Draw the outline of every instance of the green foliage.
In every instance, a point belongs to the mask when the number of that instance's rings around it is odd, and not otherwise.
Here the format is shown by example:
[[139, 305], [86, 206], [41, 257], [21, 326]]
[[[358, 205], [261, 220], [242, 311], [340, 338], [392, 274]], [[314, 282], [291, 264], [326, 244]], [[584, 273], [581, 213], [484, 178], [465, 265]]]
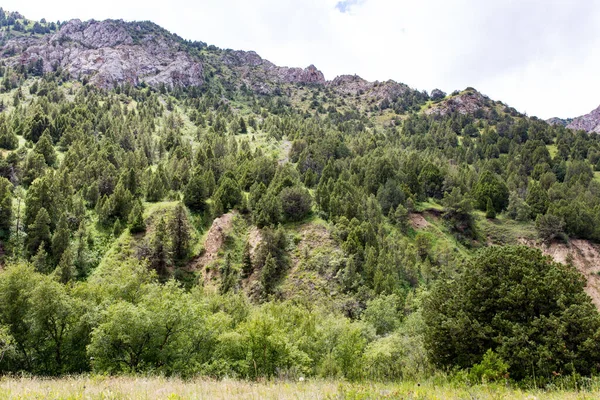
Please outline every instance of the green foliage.
[[538, 215], [535, 222], [535, 226], [537, 231], [540, 238], [541, 239], [547, 242], [559, 237], [564, 233], [564, 228], [565, 224], [564, 220], [557, 216], [550, 214], [542, 215]]
[[491, 219], [495, 219], [496, 217], [496, 211], [490, 198], [489, 197], [487, 201], [486, 212], [486, 218]]
[[489, 171], [483, 172], [473, 190], [473, 199], [474, 197], [478, 209], [485, 211], [487, 206], [487, 200], [491, 199], [494, 209], [498, 212], [502, 211], [508, 206], [509, 196], [509, 192], [507, 186], [499, 178]]
[[479, 363], [472, 366], [469, 372], [469, 377], [473, 382], [482, 383], [494, 382], [509, 378], [508, 377], [508, 373], [509, 365], [500, 357], [490, 349], [483, 355], [483, 360]]
[[8, 240], [10, 236], [13, 217], [13, 212], [12, 201], [13, 197], [12, 190], [12, 185], [6, 178], [0, 177], [0, 239]]
[[490, 348], [510, 366], [508, 370], [513, 379], [522, 379], [528, 376], [534, 367], [536, 375], [549, 377], [553, 371], [563, 370], [567, 372], [590, 373], [598, 361], [600, 353], [593, 339], [600, 329], [600, 316], [583, 289], [585, 281], [574, 268], [552, 262], [538, 250], [521, 246], [484, 248], [476, 258], [464, 265], [463, 270], [455, 279], [442, 279], [437, 282], [424, 303], [425, 333], [425, 343], [433, 362], [439, 366], [456, 366], [468, 368], [479, 362]]
[[229, 176], [225, 176], [221, 181], [213, 196], [215, 203], [219, 203], [223, 209], [219, 211], [225, 212], [241, 204], [243, 195], [238, 184], [235, 179]]
[[379, 296], [372, 300], [368, 301], [363, 316], [364, 321], [371, 324], [375, 328], [377, 335], [385, 335], [392, 332], [399, 326], [401, 318], [399, 310], [400, 300], [397, 295], [393, 294]]
[[308, 190], [298, 186], [294, 187], [287, 187], [283, 189], [279, 195], [281, 202], [281, 206], [284, 218], [288, 221], [299, 221], [304, 219], [311, 212], [312, 204], [312, 198]]
[[139, 200], [135, 202], [135, 203], [129, 216], [129, 231], [133, 234], [141, 233], [146, 231], [146, 226], [143, 214], [143, 203]]
[[35, 220], [28, 228], [28, 235], [27, 248], [30, 255], [32, 255], [36, 253], [40, 247], [49, 248], [51, 242], [50, 225], [50, 218], [46, 209], [42, 207], [37, 214]]
[[542, 188], [540, 184], [536, 182], [532, 182], [529, 187], [527, 196], [526, 201], [531, 208], [532, 215], [535, 219], [540, 214], [545, 214], [548, 208], [549, 200], [547, 192]]

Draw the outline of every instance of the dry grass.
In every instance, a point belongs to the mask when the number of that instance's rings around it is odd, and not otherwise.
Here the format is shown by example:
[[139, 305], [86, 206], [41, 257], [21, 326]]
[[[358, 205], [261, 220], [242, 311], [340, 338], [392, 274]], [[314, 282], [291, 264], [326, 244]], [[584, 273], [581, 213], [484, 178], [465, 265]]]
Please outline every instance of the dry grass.
[[564, 391], [542, 392], [526, 392], [501, 386], [481, 386], [456, 388], [448, 385], [438, 386], [431, 384], [421, 385], [405, 382], [393, 384], [355, 384], [331, 381], [277, 382], [218, 381], [206, 380], [183, 381], [178, 379], [131, 377], [72, 377], [59, 379], [25, 378], [0, 378], [0, 399], [45, 399], [89, 400], [160, 399], [300, 399], [467, 399], [568, 399], [600, 399], [600, 391], [588, 392], [570, 392]]

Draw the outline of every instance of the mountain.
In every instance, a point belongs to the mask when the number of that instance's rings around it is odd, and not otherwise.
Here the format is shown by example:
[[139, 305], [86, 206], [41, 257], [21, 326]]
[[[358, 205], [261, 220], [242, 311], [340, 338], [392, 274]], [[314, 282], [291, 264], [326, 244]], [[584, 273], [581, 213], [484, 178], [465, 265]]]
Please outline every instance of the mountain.
[[215, 76], [229, 85], [238, 86], [245, 85], [258, 94], [274, 94], [284, 84], [309, 84], [327, 87], [340, 94], [380, 99], [394, 98], [408, 91], [408, 86], [391, 81], [380, 83], [369, 82], [357, 76], [340, 76], [330, 81], [326, 81], [322, 72], [312, 65], [304, 69], [277, 66], [252, 51], [223, 50], [205, 43], [186, 41], [151, 22], [125, 22], [121, 20], [85, 21], [75, 19], [62, 24], [54, 30], [41, 28], [39, 34], [23, 35], [4, 29], [1, 37], [3, 61], [9, 66], [30, 65], [41, 62], [45, 73], [63, 69], [76, 79], [85, 79], [99, 87], [106, 88], [124, 84], [138, 85], [143, 83], [153, 87], [164, 86], [203, 87]]
[[583, 130], [587, 132], [592, 133], [590, 132], [600, 133], [600, 106], [589, 113], [579, 117], [575, 118], [566, 125], [566, 127], [571, 129], [578, 130]]
[[[430, 94], [395, 81], [371, 82], [353, 74], [328, 79], [313, 65], [304, 68], [280, 67], [251, 51], [236, 51], [183, 39], [150, 22], [74, 20], [58, 24], [32, 20], [0, 10], [0, 373], [54, 375], [82, 373], [130, 373], [259, 379], [312, 377], [325, 379], [374, 380], [428, 379], [444, 371], [461, 371], [460, 380], [487, 365], [486, 356], [503, 366], [497, 377], [552, 383], [557, 371], [588, 376], [600, 363], [600, 316], [595, 307], [600, 307], [600, 135], [585, 135], [528, 116], [469, 87], [447, 94], [435, 88]], [[536, 359], [535, 372], [527, 365]]]

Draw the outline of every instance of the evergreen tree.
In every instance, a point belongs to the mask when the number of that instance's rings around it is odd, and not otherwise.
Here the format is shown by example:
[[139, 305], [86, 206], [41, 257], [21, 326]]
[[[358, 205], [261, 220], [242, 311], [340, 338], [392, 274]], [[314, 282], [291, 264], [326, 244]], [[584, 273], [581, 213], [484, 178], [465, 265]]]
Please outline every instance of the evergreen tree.
[[203, 175], [199, 169], [196, 169], [190, 178], [190, 179], [184, 190], [184, 202], [186, 206], [195, 211], [201, 211], [205, 209], [205, 201], [207, 197], [207, 190], [206, 185], [203, 179]]
[[178, 203], [171, 215], [169, 226], [169, 231], [171, 238], [171, 246], [173, 255], [175, 259], [181, 261], [186, 259], [188, 255], [191, 236], [190, 228], [185, 207], [182, 203]]
[[273, 289], [275, 285], [275, 280], [278, 274], [278, 266], [276, 261], [272, 255], [268, 253], [261, 271], [260, 281], [265, 295], [271, 294]]
[[57, 159], [56, 153], [54, 148], [50, 134], [48, 129], [46, 129], [35, 146], [34, 151], [42, 155], [43, 155], [46, 165], [52, 166], [56, 163]]
[[48, 254], [44, 247], [42, 243], [38, 249], [31, 261], [32, 264], [36, 271], [43, 273], [49, 273], [48, 262]]
[[56, 273], [60, 282], [64, 284], [68, 283], [76, 277], [76, 270], [74, 266], [73, 259], [73, 255], [70, 247], [64, 251], [62, 255], [59, 263], [56, 269]]
[[157, 202], [162, 200], [165, 194], [165, 190], [164, 185], [159, 173], [157, 172], [152, 174], [149, 185], [147, 191], [146, 197], [148, 202]]
[[70, 230], [67, 221], [66, 217], [63, 213], [60, 218], [56, 229], [52, 237], [52, 243], [51, 247], [52, 251], [52, 256], [56, 262], [60, 261], [63, 253], [69, 246], [70, 240]]
[[119, 218], [117, 218], [113, 224], [112, 233], [115, 238], [119, 237], [123, 229], [121, 222]]
[[219, 293], [223, 294], [227, 293], [233, 289], [234, 289], [237, 279], [237, 275], [235, 271], [232, 266], [231, 258], [231, 254], [229, 252], [226, 257], [225, 262], [221, 269], [221, 284], [219, 288]]
[[161, 218], [156, 224], [154, 237], [151, 244], [150, 267], [155, 270], [161, 280], [164, 281], [168, 278], [168, 274], [169, 256], [168, 252], [167, 231], [164, 218]]
[[27, 249], [30, 256], [34, 255], [40, 247], [48, 247], [51, 242], [50, 225], [50, 218], [46, 209], [42, 207], [37, 214], [34, 222], [28, 228]]
[[143, 215], [143, 206], [142, 202], [138, 199], [135, 203], [131, 212], [129, 216], [129, 231], [133, 234], [144, 232], [146, 231], [146, 226]]
[[12, 218], [13, 214], [12, 203], [13, 195], [11, 191], [13, 185], [5, 178], [0, 176], [0, 240], [7, 240], [10, 236], [12, 224]]
[[533, 218], [540, 214], [545, 214], [548, 209], [549, 203], [548, 193], [544, 190], [538, 182], [535, 181], [530, 184], [527, 195], [526, 200], [527, 204], [531, 207], [531, 213]]
[[245, 245], [242, 257], [242, 278], [246, 278], [250, 276], [253, 272], [253, 267], [250, 249], [250, 243], [247, 241]]

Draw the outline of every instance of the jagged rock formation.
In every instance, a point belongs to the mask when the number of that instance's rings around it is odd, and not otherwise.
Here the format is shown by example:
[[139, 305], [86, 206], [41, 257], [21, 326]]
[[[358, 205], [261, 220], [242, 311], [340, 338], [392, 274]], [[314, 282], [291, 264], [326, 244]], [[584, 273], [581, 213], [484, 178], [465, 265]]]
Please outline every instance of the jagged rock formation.
[[600, 133], [600, 106], [588, 114], [573, 119], [567, 126], [567, 128], [578, 130], [584, 130], [590, 133], [593, 132]]
[[74, 77], [88, 77], [92, 83], [102, 87], [110, 87], [116, 84], [128, 83], [136, 85], [142, 82], [155, 86], [162, 83], [168, 85], [191, 85], [200, 86], [203, 82], [203, 65], [185, 52], [172, 35], [165, 34], [163, 30], [152, 24], [126, 23], [122, 21], [89, 21], [71, 20], [61, 27], [59, 31], [53, 34], [28, 38], [18, 37], [9, 40], [2, 49], [4, 54], [16, 54], [5, 58], [8, 65], [24, 64], [41, 59], [44, 63], [44, 70], [48, 72], [59, 67], [67, 71]]
[[474, 89], [468, 89], [460, 93], [432, 106], [432, 107], [424, 112], [428, 115], [439, 115], [444, 116], [454, 112], [457, 112], [461, 114], [472, 114], [485, 107], [491, 105], [491, 100]]
[[275, 94], [285, 84], [323, 85], [340, 94], [364, 97], [377, 100], [394, 99], [411, 90], [408, 86], [394, 81], [378, 82], [369, 82], [355, 75], [344, 75], [327, 82], [322, 72], [313, 65], [303, 68], [280, 67], [260, 57], [255, 51], [220, 50], [215, 47], [202, 54], [190, 52], [185, 41], [152, 23], [146, 22], [125, 22], [121, 20], [91, 21], [82, 22], [76, 19], [63, 24], [57, 32], [38, 36], [20, 36], [9, 38], [0, 50], [5, 63], [14, 67], [42, 60], [44, 71], [48, 72], [60, 68], [67, 71], [75, 78], [87, 78], [91, 83], [104, 88], [122, 84], [138, 85], [143, 82], [151, 86], [203, 86], [206, 81], [207, 70], [221, 79], [235, 87], [245, 86], [259, 94]]

